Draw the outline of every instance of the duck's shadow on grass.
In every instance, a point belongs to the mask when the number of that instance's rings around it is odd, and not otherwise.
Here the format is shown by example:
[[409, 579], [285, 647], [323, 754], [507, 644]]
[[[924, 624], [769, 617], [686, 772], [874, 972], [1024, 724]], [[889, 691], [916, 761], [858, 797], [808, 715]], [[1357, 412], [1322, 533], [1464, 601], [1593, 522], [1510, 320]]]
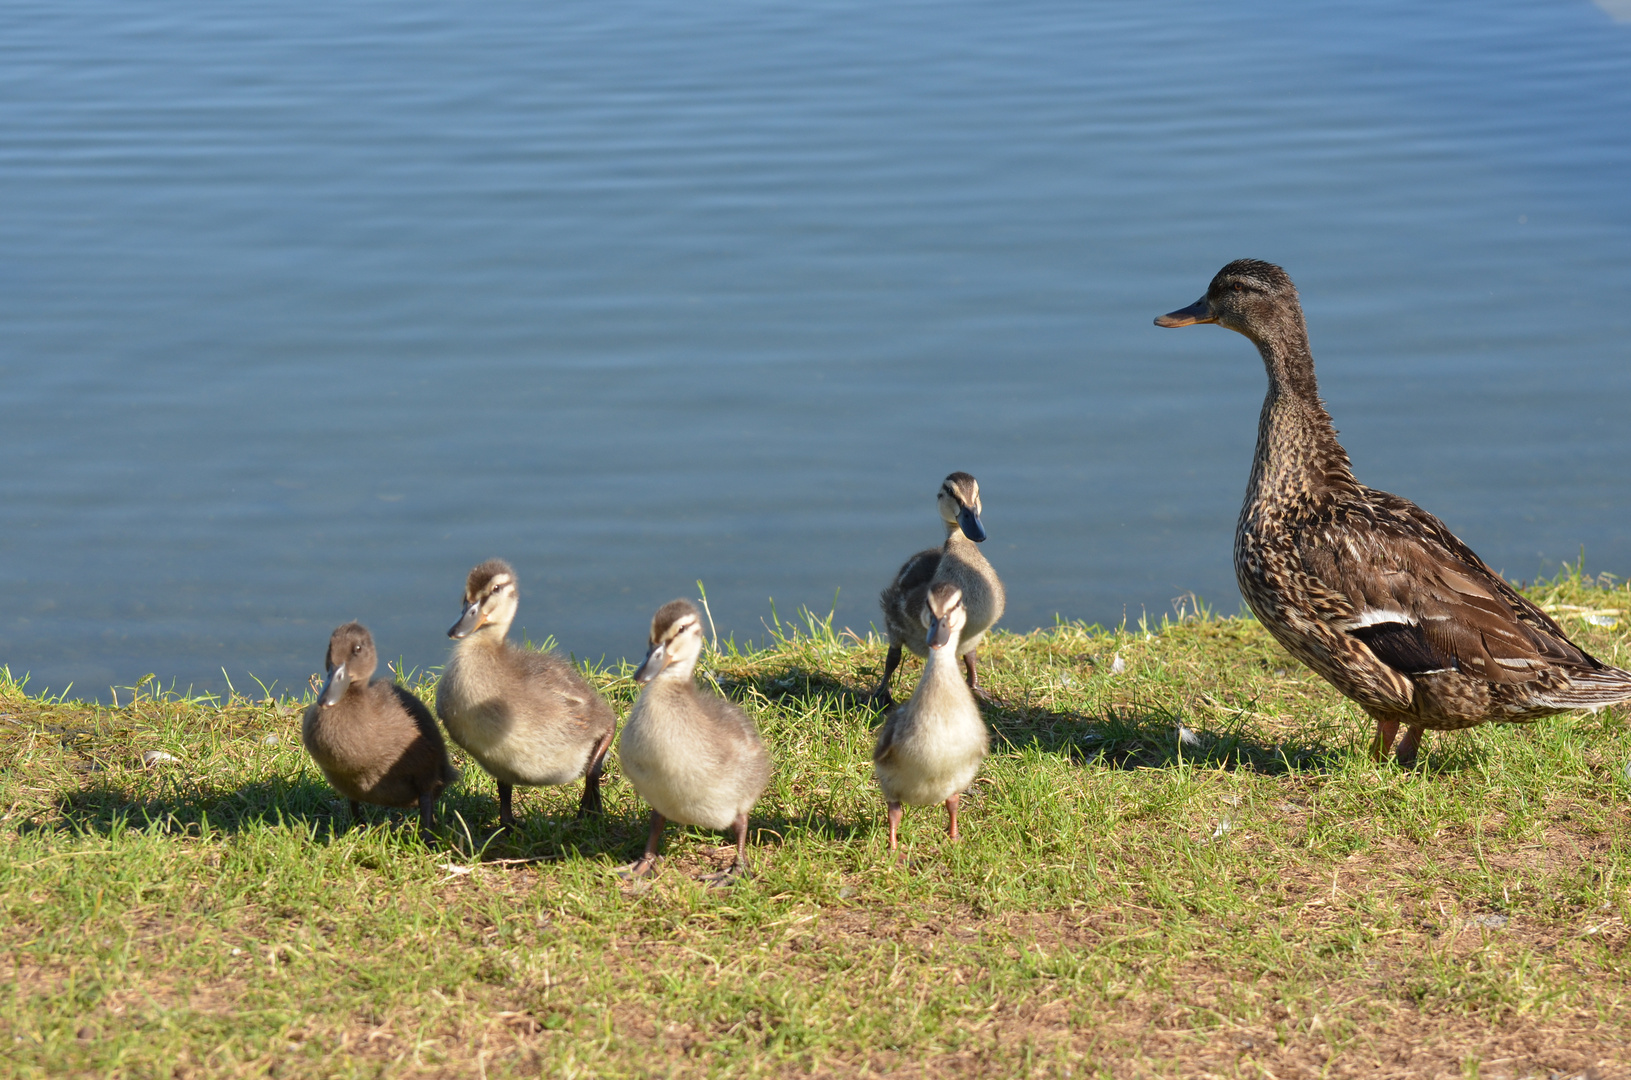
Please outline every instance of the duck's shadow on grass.
[[1245, 721], [1219, 727], [1202, 724], [1185, 714], [1148, 706], [1118, 707], [1097, 715], [1023, 707], [1009, 708], [999, 703], [984, 710], [998, 741], [1020, 751], [1032, 746], [1045, 753], [1061, 755], [1080, 765], [1097, 764], [1117, 769], [1172, 768], [1184, 765], [1271, 775], [1322, 773], [1340, 770], [1355, 751], [1350, 743], [1319, 735], [1339, 736], [1337, 732], [1294, 733], [1273, 743], [1249, 731]]

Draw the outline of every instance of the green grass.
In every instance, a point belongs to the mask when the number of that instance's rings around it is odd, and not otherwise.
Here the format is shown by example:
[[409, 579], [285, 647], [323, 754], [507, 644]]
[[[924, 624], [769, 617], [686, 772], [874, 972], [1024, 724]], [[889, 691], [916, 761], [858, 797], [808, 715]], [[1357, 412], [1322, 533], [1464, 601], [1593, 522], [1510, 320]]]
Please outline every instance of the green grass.
[[[643, 846], [645, 810], [612, 765], [604, 823], [573, 822], [578, 789], [518, 790], [519, 835], [496, 838], [493, 782], [472, 765], [441, 805], [446, 830], [428, 844], [391, 812], [358, 831], [299, 746], [300, 701], [186, 700], [144, 692], [119, 708], [32, 697], [10, 680], [0, 686], [0, 1075], [271, 1076], [1025, 1075], [1080, 1076], [1613, 1075], [1631, 1056], [1627, 832], [1631, 735], [1622, 710], [1430, 737], [1415, 773], [1369, 762], [1366, 718], [1282, 652], [1253, 621], [1186, 612], [1185, 618], [1111, 632], [1072, 624], [994, 638], [985, 652], [995, 750], [964, 811], [962, 843], [945, 842], [943, 811], [907, 809], [907, 866], [892, 864], [868, 757], [876, 715], [856, 702], [881, 669], [883, 647], [809, 618], [762, 650], [709, 654], [704, 666], [758, 721], [776, 756], [776, 775], [756, 813], [755, 876], [730, 891], [706, 891], [694, 878], [729, 861], [726, 837], [670, 827], [660, 877], [649, 887], [614, 876]], [[1605, 661], [1631, 662], [1631, 591], [1575, 572], [1530, 591]], [[590, 672], [624, 712], [636, 691], [625, 668]], [[1619, 609], [1620, 627], [1590, 626], [1576, 609]], [[921, 668], [909, 661], [897, 685], [903, 698]], [[150, 749], [181, 759], [144, 768]]]

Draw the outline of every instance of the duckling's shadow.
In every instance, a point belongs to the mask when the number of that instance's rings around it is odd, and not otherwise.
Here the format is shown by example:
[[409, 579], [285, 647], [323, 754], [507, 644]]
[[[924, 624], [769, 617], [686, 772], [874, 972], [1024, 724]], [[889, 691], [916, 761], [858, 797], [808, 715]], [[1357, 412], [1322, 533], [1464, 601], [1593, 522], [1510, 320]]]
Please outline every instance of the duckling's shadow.
[[997, 738], [1017, 750], [1033, 746], [1046, 753], [1059, 754], [1080, 765], [1096, 764], [1116, 769], [1169, 768], [1185, 765], [1271, 775], [1320, 773], [1337, 771], [1356, 749], [1351, 743], [1338, 745], [1318, 739], [1316, 733], [1298, 733], [1272, 743], [1250, 732], [1244, 723], [1218, 728], [1199, 723], [1193, 717], [1158, 708], [1115, 709], [1101, 716], [1030, 708], [1008, 708], [1000, 705], [984, 710]]
[[[139, 796], [113, 784], [95, 784], [62, 793], [57, 802], [61, 822], [37, 826], [43, 831], [64, 829], [104, 835], [132, 829], [157, 830], [167, 833], [200, 835], [207, 825], [210, 832], [235, 834], [254, 829], [292, 826], [308, 831], [317, 841], [346, 832], [353, 824], [345, 801], [336, 799], [330, 786], [312, 779], [275, 777], [230, 789], [214, 789], [192, 783], [160, 796]], [[380, 807], [365, 807], [365, 824], [418, 820], [415, 812], [395, 811]]]

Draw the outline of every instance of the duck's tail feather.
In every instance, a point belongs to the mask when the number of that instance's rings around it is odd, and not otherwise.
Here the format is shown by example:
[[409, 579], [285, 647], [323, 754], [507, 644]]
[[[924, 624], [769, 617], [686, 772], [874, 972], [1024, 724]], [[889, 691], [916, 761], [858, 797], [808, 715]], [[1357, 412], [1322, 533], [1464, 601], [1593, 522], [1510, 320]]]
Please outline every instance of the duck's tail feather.
[[1631, 672], [1612, 667], [1605, 666], [1598, 669], [1582, 671], [1570, 671], [1567, 685], [1544, 694], [1542, 700], [1547, 706], [1560, 709], [1585, 709], [1593, 711], [1608, 706], [1631, 700]]

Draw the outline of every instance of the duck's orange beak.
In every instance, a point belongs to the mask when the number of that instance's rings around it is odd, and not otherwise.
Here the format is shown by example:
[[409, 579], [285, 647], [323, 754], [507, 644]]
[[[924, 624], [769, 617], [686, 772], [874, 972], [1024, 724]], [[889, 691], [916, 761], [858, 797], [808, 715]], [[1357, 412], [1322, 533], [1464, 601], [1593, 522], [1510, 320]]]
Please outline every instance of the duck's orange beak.
[[1154, 321], [1155, 325], [1168, 328], [1215, 322], [1216, 318], [1212, 313], [1207, 298], [1203, 296], [1200, 300], [1184, 308], [1156, 317]]

